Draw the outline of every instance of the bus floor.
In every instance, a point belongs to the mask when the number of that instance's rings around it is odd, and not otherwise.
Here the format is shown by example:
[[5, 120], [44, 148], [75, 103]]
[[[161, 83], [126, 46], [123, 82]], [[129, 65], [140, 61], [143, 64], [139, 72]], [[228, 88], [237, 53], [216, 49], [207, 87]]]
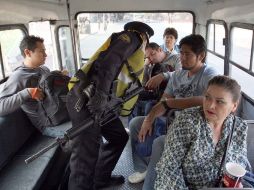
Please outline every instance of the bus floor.
[[[129, 183], [128, 180], [128, 176], [134, 173], [131, 148], [130, 141], [131, 140], [129, 140], [118, 162], [113, 172], [113, 174], [119, 175], [123, 175], [125, 178], [125, 183], [121, 185], [108, 187], [109, 188], [105, 188], [102, 190], [141, 190], [142, 188], [143, 183], [133, 184]], [[128, 127], [128, 119], [127, 117], [125, 118], [121, 118], [122, 121], [125, 127]]]

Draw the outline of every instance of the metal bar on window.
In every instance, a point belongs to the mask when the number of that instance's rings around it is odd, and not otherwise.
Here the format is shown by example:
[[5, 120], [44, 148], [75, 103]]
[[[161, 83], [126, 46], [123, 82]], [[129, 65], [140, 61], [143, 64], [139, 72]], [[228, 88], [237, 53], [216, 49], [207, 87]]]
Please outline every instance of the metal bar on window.
[[0, 45], [0, 60], [1, 68], [3, 79], [5, 78], [4, 67], [2, 54], [1, 43]]
[[214, 29], [213, 36], [213, 50], [215, 53], [215, 35], [216, 37], [215, 32], [215, 22], [213, 25], [213, 31]]
[[231, 60], [230, 59], [230, 64], [231, 64], [244, 71], [250, 75], [254, 77], [254, 72], [250, 71], [250, 70], [243, 67], [235, 62]]
[[249, 70], [252, 71], [253, 66], [252, 68], [253, 64], [253, 56], [254, 42], [254, 31], [252, 31], [253, 35], [252, 36], [252, 40], [251, 51], [250, 64]]

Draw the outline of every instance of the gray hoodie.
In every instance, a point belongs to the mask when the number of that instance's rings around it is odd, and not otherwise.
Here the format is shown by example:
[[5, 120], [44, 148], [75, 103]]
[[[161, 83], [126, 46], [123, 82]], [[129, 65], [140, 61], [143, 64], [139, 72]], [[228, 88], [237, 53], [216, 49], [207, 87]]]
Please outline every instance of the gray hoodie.
[[46, 127], [44, 122], [38, 116], [37, 109], [38, 111], [38, 102], [32, 99], [29, 93], [27, 88], [37, 87], [40, 76], [46, 73], [50, 72], [48, 68], [44, 66], [41, 66], [37, 68], [29, 68], [22, 66], [14, 71], [10, 76], [8, 80], [3, 84], [2, 90], [0, 93], [0, 116], [3, 116], [15, 111], [16, 110], [21, 107], [21, 108], [26, 114], [29, 118], [35, 127], [42, 131]]

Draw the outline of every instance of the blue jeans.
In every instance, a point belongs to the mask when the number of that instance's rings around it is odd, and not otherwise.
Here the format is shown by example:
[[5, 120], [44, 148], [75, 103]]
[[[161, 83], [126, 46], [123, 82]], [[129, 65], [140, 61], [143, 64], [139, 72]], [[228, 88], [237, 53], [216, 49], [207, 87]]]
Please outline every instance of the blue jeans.
[[147, 168], [150, 158], [150, 154], [146, 154], [142, 155], [142, 151], [141, 154], [136, 151], [139, 150], [143, 150], [144, 152], [148, 150], [152, 151], [152, 148], [153, 140], [159, 136], [165, 134], [166, 132], [166, 124], [162, 122], [164, 121], [159, 119], [157, 123], [159, 123], [156, 127], [156, 121], [154, 124], [154, 129], [151, 136], [147, 136], [144, 143], [140, 143], [140, 149], [137, 148], [137, 143], [139, 143], [138, 139], [138, 135], [141, 127], [144, 120], [145, 116], [140, 116], [133, 118], [130, 122], [130, 135], [131, 139], [132, 153], [134, 168], [135, 171], [139, 172], [143, 172], [147, 170]]
[[47, 127], [42, 130], [42, 134], [46, 136], [57, 138], [55, 137], [63, 137], [66, 131], [72, 127], [72, 126], [71, 122], [67, 122], [65, 123], [64, 123], [60, 125], [53, 127]]
[[145, 141], [145, 142], [140, 143], [142, 142], [137, 141], [136, 144], [135, 148], [138, 155], [142, 157], [147, 157], [151, 155], [152, 151], [152, 147], [154, 140], [155, 139], [160, 136], [166, 134], [166, 122], [165, 118], [161, 117], [156, 119], [153, 125], [153, 134], [151, 136], [147, 135]]
[[157, 163], [162, 155], [164, 149], [165, 135], [162, 135], [154, 140], [152, 147], [152, 154], [151, 154], [149, 163], [147, 168], [147, 172], [142, 189], [143, 190], [152, 190], [154, 189], [154, 185], [156, 177], [156, 173], [155, 168]]
[[141, 116], [145, 116], [150, 112], [151, 108], [155, 105], [157, 101], [155, 100], [148, 100], [146, 101], [138, 100], [131, 114], [128, 118], [128, 123], [130, 123], [131, 119], [135, 118], [133, 117]]
[[136, 103], [134, 108], [131, 114], [129, 115], [128, 120], [128, 125], [132, 119], [138, 116], [144, 116], [145, 114], [145, 106], [146, 102], [144, 101], [139, 101], [139, 99]]

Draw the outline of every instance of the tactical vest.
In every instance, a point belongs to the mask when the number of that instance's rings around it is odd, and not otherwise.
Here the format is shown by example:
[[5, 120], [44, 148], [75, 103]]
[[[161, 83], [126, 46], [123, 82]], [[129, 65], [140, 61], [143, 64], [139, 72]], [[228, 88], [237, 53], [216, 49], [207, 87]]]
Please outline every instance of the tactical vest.
[[[140, 48], [135, 51], [127, 60], [128, 63], [136, 74], [139, 80], [142, 81], [143, 79], [144, 58], [144, 48], [145, 50], [144, 43], [140, 46]], [[117, 80], [116, 97], [120, 97], [124, 95], [126, 91], [134, 80], [129, 71], [126, 65], [127, 64], [124, 64], [117, 78]], [[101, 52], [107, 50], [110, 44], [111, 40], [111, 38], [109, 38], [95, 53], [81, 69], [84, 73], [88, 73], [92, 65], [92, 64], [98, 57]], [[123, 104], [122, 109], [120, 115], [122, 116], [126, 116], [130, 114], [138, 98], [138, 96], [136, 96], [131, 99]], [[69, 84], [68, 86], [70, 90], [78, 80], [76, 77], [72, 77]]]

